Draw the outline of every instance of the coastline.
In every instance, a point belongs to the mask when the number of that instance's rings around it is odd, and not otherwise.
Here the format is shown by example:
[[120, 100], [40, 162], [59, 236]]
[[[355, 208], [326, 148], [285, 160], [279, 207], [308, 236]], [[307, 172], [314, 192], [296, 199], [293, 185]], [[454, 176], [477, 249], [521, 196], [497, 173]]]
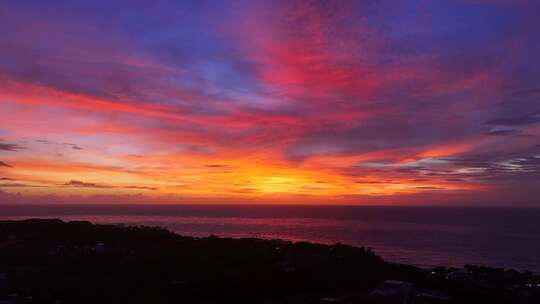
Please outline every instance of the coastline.
[[80, 220], [103, 224], [125, 223], [131, 225], [159, 226], [179, 234], [200, 237], [212, 235], [237, 238], [248, 237], [257, 237], [269, 239], [280, 239], [328, 244], [340, 243], [368, 247], [389, 261], [417, 265], [461, 267], [466, 264], [482, 265], [540, 272], [540, 257], [534, 253], [540, 251], [540, 210], [506, 209], [437, 208], [419, 207], [370, 207], [326, 206], [322, 207], [300, 206], [188, 206], [112, 205], [72, 206], [14, 206], [7, 208], [0, 207], [0, 219], [51, 218], [60, 218], [67, 221]]
[[[75, 295], [66, 290], [66, 280], [80, 283], [91, 279], [125, 280], [118, 288], [128, 293], [135, 292], [132, 285], [142, 280], [152, 298], [161, 293], [165, 298], [153, 302], [160, 303], [172, 298], [183, 297], [193, 303], [208, 303], [208, 293], [213, 300], [230, 300], [239, 303], [261, 303], [268, 301], [287, 304], [286, 299], [299, 296], [316, 299], [331, 297], [346, 304], [350, 296], [370, 302], [370, 295], [387, 281], [407, 282], [418, 291], [435, 291], [453, 300], [481, 295], [488, 298], [533, 299], [540, 295], [540, 285], [526, 285], [540, 283], [540, 277], [531, 273], [470, 265], [463, 269], [439, 267], [427, 269], [402, 264], [388, 263], [368, 249], [340, 244], [331, 245], [250, 238], [233, 239], [212, 236], [203, 238], [180, 236], [162, 228], [121, 225], [96, 225], [89, 222], [33, 219], [22, 221], [0, 221], [0, 252], [1, 256], [0, 271], [8, 278], [11, 294], [30, 294], [35, 297], [56, 297], [56, 293], [65, 294], [65, 300]], [[81, 290], [77, 292], [111, 296], [109, 287], [103, 286], [96, 289]]]

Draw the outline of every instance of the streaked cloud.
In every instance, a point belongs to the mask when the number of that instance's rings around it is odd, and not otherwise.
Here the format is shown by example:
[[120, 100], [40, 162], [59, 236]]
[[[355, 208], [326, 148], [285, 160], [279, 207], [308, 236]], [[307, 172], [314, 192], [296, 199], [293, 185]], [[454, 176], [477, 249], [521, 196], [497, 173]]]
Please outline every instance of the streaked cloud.
[[92, 188], [98, 188], [100, 189], [113, 188], [113, 186], [103, 184], [91, 183], [84, 182], [77, 180], [71, 180], [62, 185], [67, 186], [75, 187]]
[[5, 162], [1, 161], [0, 162], [0, 167], [12, 167], [12, 166]]
[[16, 144], [13, 144], [0, 142], [0, 150], [3, 151], [8, 151], [12, 152], [19, 151], [24, 149], [24, 147], [22, 147]]
[[[369, 201], [418, 203], [425, 199], [440, 201], [454, 198], [472, 203], [514, 189], [531, 194], [526, 204], [536, 204], [540, 196], [531, 184], [538, 180], [538, 139], [540, 135], [540, 62], [535, 54], [540, 53], [538, 2], [498, 3], [391, 1], [275, 1], [160, 3], [150, 6], [133, 1], [98, 2], [45, 3], [38, 1], [0, 3], [0, 56], [0, 166], [19, 184], [47, 185], [21, 194], [30, 201], [49, 196], [61, 201], [77, 195], [79, 200], [109, 198], [142, 201], [188, 201], [362, 203]], [[8, 187], [3, 195], [17, 201]], [[144, 191], [144, 198], [132, 194]]]

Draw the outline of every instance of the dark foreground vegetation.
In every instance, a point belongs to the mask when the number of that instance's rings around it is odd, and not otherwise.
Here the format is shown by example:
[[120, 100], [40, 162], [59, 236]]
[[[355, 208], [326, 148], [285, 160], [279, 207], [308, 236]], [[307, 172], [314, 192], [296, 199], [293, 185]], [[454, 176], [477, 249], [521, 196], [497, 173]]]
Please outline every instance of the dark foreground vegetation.
[[470, 266], [460, 269], [435, 268], [427, 270], [405, 265], [387, 263], [367, 249], [338, 244], [326, 245], [276, 240], [184, 237], [159, 228], [149, 227], [129, 227], [110, 225], [96, 225], [86, 222], [63, 222], [59, 220], [0, 221], [0, 303], [540, 303], [540, 278], [532, 274], [508, 270]]

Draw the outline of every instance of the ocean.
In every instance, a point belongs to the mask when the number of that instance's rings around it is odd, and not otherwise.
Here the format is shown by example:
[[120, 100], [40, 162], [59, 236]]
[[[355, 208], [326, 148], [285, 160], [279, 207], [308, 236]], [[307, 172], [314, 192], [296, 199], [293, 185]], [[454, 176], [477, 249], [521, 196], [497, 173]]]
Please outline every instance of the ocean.
[[96, 223], [161, 226], [179, 234], [200, 237], [212, 235], [224, 237], [253, 237], [314, 242], [329, 244], [339, 243], [368, 247], [388, 261], [411, 264], [422, 267], [441, 266], [461, 267], [466, 264], [472, 264], [532, 271], [540, 274], [540, 209], [416, 207], [348, 206], [204, 205], [72, 205], [53, 206], [0, 205], [0, 220], [8, 220], [34, 218], [59, 218], [67, 221], [76, 220], [85, 220]]

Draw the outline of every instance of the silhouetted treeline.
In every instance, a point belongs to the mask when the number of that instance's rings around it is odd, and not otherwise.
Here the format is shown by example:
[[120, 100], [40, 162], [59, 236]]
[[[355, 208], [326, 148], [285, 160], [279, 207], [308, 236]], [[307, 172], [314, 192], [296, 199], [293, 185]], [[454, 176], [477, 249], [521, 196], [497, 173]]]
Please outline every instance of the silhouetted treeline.
[[343, 303], [371, 303], [375, 301], [368, 294], [388, 279], [410, 282], [417, 288], [436, 290], [448, 294], [450, 303], [495, 303], [537, 303], [539, 293], [536, 284], [540, 279], [530, 273], [469, 266], [462, 270], [441, 268], [425, 270], [410, 266], [387, 263], [367, 249], [338, 244], [329, 246], [302, 242], [294, 243], [280, 240], [238, 239], [212, 237], [200, 238], [180, 236], [161, 228], [106, 225], [95, 225], [88, 222], [65, 222], [57, 220], [0, 221], [0, 302], [13, 303], [288, 303], [317, 303], [328, 301]]

